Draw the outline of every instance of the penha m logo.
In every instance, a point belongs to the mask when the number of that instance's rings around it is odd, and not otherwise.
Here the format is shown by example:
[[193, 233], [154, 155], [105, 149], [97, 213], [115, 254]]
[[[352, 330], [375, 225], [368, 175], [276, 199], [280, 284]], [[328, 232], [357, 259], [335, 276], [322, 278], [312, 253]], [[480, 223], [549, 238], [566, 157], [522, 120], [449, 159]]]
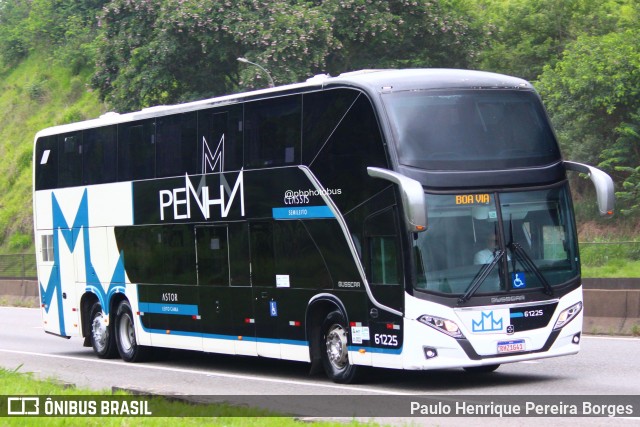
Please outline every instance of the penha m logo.
[[[240, 171], [233, 186], [228, 182], [227, 177], [224, 173], [224, 154], [225, 136], [223, 132], [215, 150], [211, 150], [206, 138], [202, 139], [202, 174], [198, 183], [194, 184], [187, 173], [184, 177], [184, 186], [160, 190], [158, 194], [159, 198], [159, 206], [160, 220], [165, 222], [165, 218], [172, 220], [192, 219], [192, 212], [199, 213], [203, 219], [208, 220], [212, 217], [211, 207], [215, 205], [220, 207], [219, 218], [226, 218], [237, 196], [239, 200], [241, 216], [244, 216], [244, 189], [243, 170]], [[207, 184], [207, 174], [217, 173], [220, 183], [210, 188]]]
[[215, 150], [212, 152], [207, 140], [203, 136], [202, 143], [202, 173], [205, 174], [207, 173], [216, 172], [216, 166], [220, 173], [224, 172], [224, 154], [225, 136], [223, 133]]
[[473, 332], [503, 331], [503, 319], [501, 318], [497, 320], [494, 317], [494, 311], [490, 311], [488, 312], [481, 312], [481, 316], [478, 321], [474, 320], [472, 322], [472, 328]]

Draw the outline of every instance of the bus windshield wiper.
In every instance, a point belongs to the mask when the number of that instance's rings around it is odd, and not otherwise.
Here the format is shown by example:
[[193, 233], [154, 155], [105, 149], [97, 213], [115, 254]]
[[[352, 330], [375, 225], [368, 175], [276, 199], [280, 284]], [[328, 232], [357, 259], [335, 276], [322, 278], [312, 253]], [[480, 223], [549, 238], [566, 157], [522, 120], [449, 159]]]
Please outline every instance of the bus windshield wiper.
[[504, 254], [504, 250], [499, 249], [494, 252], [494, 257], [490, 264], [484, 264], [480, 271], [476, 275], [471, 283], [465, 292], [458, 300], [458, 304], [462, 304], [469, 300], [478, 289], [487, 277], [492, 269], [502, 258]]
[[543, 286], [546, 295], [553, 296], [554, 292], [552, 287], [526, 252], [519, 243], [515, 242], [513, 236], [513, 224], [512, 217], [509, 218], [509, 224], [510, 240], [506, 247], [510, 248], [514, 255], [512, 262], [512, 270], [516, 272], [516, 258], [520, 260], [525, 267], [532, 272], [533, 272]]
[[546, 279], [542, 274], [533, 261], [529, 256], [524, 250], [520, 244], [515, 242], [510, 242], [509, 246], [513, 253], [515, 257], [517, 257], [527, 269], [533, 272], [543, 286], [546, 295], [553, 296], [554, 292], [552, 287]]

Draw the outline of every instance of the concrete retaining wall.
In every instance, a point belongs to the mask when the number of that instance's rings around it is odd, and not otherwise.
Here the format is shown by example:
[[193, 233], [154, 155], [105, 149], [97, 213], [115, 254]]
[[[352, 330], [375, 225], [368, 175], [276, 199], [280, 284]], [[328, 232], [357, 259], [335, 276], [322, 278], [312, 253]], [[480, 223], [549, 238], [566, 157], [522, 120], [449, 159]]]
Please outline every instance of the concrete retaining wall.
[[35, 307], [39, 307], [38, 282], [35, 280], [11, 279], [0, 279], [0, 305]]
[[584, 294], [585, 315], [583, 329], [585, 333], [595, 334], [633, 335], [640, 336], [640, 289], [630, 290], [585, 289]]
[[5, 279], [0, 279], [0, 296], [13, 296], [34, 297], [38, 297], [38, 285], [36, 280]]
[[[640, 279], [584, 279], [584, 332], [588, 334], [640, 335]], [[32, 302], [34, 307], [38, 307], [38, 285], [36, 280], [0, 280], [0, 296], [11, 302], [17, 299], [28, 302]]]
[[583, 330], [587, 334], [640, 335], [640, 278], [618, 278], [614, 279], [596, 278], [587, 279], [583, 279], [585, 313]]

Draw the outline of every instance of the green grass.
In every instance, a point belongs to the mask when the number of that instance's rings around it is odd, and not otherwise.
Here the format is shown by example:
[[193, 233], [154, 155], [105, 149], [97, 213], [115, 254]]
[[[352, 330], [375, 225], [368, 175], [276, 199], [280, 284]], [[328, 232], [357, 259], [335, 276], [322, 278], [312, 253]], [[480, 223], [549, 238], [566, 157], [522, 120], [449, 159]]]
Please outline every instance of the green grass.
[[582, 277], [589, 278], [640, 278], [640, 261], [633, 262], [622, 260], [612, 260], [609, 264], [602, 266], [582, 266]]
[[6, 295], [2, 295], [0, 298], [0, 307], [8, 307], [6, 306], [15, 307], [32, 308], [36, 308], [40, 307], [39, 297], [30, 297], [20, 296]]
[[580, 246], [580, 252], [583, 277], [590, 278], [633, 278], [640, 277], [640, 241], [633, 241], [620, 243], [606, 242], [582, 243]]
[[[313, 427], [376, 426], [372, 423], [364, 424], [353, 421], [349, 423], [339, 422], [305, 422], [256, 408], [239, 407], [226, 404], [191, 404], [179, 401], [165, 399], [161, 397], [153, 397], [149, 407], [162, 408], [162, 413], [173, 414], [189, 414], [188, 416], [172, 417], [26, 417], [8, 417], [0, 418], [0, 425], [5, 426], [73, 426], [77, 425], [106, 427], [113, 426], [206, 426], [251, 427], [255, 426], [278, 427], [296, 427], [309, 426]], [[52, 379], [46, 380], [35, 380], [32, 375], [18, 372], [19, 368], [12, 371], [0, 368], [0, 396], [63, 396], [76, 397], [97, 396], [131, 396], [123, 392], [98, 391], [65, 386]]]
[[32, 231], [32, 149], [35, 133], [43, 128], [99, 116], [106, 109], [99, 101], [96, 93], [90, 90], [86, 84], [92, 72], [89, 68], [74, 76], [66, 65], [41, 53], [35, 52], [15, 67], [1, 72], [0, 77], [0, 163], [0, 250], [4, 253], [26, 252], [33, 250]]

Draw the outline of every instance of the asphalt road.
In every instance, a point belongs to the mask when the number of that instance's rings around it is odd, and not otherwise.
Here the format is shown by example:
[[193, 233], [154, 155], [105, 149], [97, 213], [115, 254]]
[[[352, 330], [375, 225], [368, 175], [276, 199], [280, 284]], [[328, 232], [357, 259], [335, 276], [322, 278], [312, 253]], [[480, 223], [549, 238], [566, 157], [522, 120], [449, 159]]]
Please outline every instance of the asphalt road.
[[[341, 385], [332, 383], [322, 375], [309, 375], [307, 364], [249, 357], [235, 357], [183, 351], [163, 351], [156, 360], [141, 364], [131, 364], [116, 360], [101, 360], [94, 356], [91, 348], [84, 348], [79, 337], [68, 340], [45, 334], [41, 326], [39, 309], [0, 307], [0, 366], [34, 374], [43, 378], [53, 377], [60, 381], [94, 389], [126, 388], [161, 394], [207, 396], [211, 400], [233, 401], [229, 396], [248, 396], [265, 399], [273, 409], [287, 411], [291, 405], [291, 396], [321, 396], [296, 403], [322, 405], [322, 395], [326, 395], [327, 415], [348, 417], [349, 395], [385, 396], [396, 395], [478, 396], [509, 396], [525, 400], [527, 396], [554, 396], [585, 395], [601, 396], [612, 395], [640, 395], [640, 339], [616, 337], [583, 337], [581, 353], [574, 356], [503, 365], [496, 372], [486, 375], [470, 375], [461, 370], [414, 372], [376, 369], [368, 371], [366, 381], [357, 385]], [[601, 425], [632, 425], [640, 423], [640, 419], [583, 418], [579, 419], [553, 418], [550, 425]], [[460, 425], [461, 418], [433, 418], [383, 418], [381, 422], [397, 424], [410, 423], [414, 425]], [[478, 418], [465, 418], [464, 425], [511, 425], [514, 419]], [[548, 418], [525, 418], [517, 421], [519, 425], [540, 425]], [[344, 396], [345, 413], [334, 407], [330, 396]]]

